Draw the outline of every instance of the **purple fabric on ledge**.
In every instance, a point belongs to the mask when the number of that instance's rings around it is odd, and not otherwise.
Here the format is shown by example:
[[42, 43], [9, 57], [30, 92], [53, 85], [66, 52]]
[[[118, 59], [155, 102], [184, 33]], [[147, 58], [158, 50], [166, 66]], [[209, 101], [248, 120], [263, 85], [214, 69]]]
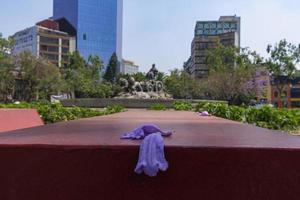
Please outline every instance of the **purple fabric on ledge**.
[[162, 131], [157, 125], [153, 124], [147, 124], [139, 127], [130, 132], [123, 134], [124, 135], [120, 138], [123, 139], [134, 139], [138, 140], [140, 139], [144, 139], [147, 135], [155, 133], [159, 133], [163, 136], [167, 137], [173, 134], [173, 132], [171, 131]]
[[162, 136], [168, 137], [172, 135], [174, 131], [163, 131], [157, 126], [153, 124], [148, 124], [139, 127], [130, 132], [123, 134], [122, 139], [131, 139], [133, 140], [144, 139], [140, 147], [139, 158], [138, 162], [135, 169], [135, 173], [141, 174], [143, 171], [147, 175], [151, 177], [156, 176], [159, 170], [166, 171], [168, 167], [168, 163], [165, 158], [164, 149], [164, 141]]
[[135, 171], [136, 173], [140, 174], [143, 172], [147, 175], [151, 177], [152, 177], [156, 176], [159, 170], [166, 171], [168, 167], [168, 163], [165, 158], [164, 151], [164, 141], [160, 133], [154, 133], [152, 134], [147, 136], [142, 143], [140, 147], [139, 158]]
[[207, 117], [212, 116], [206, 111], [199, 113], [200, 117], [201, 116]]

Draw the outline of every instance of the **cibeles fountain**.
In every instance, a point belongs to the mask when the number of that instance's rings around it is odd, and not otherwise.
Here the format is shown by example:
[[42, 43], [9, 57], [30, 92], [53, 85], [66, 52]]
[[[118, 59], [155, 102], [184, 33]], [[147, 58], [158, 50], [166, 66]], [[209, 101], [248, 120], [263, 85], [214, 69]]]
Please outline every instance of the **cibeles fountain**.
[[162, 81], [157, 80], [158, 71], [155, 66], [155, 64], [153, 64], [151, 69], [150, 70], [146, 75], [146, 81], [143, 81], [139, 82], [134, 79], [135, 78], [131, 76], [127, 79], [123, 78], [119, 79], [119, 85], [121, 86], [122, 90], [122, 92], [114, 99], [172, 99], [171, 95], [168, 94], [165, 89]]

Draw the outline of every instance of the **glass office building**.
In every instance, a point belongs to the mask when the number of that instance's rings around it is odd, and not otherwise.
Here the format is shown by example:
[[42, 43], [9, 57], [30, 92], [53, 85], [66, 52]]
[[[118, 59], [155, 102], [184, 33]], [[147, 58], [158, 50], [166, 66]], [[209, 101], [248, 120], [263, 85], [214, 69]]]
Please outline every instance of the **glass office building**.
[[64, 18], [68, 20], [73, 25], [77, 32], [77, 49], [86, 60], [91, 55], [98, 55], [103, 61], [106, 66], [112, 54], [116, 52], [119, 60], [122, 61], [122, 34], [123, 0], [54, 0], [53, 17], [56, 20]]

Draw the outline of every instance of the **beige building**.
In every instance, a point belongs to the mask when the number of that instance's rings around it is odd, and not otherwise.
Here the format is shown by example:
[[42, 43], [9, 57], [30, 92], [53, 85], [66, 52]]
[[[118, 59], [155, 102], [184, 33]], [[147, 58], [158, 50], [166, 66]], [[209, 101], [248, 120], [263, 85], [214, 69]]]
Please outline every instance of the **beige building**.
[[69, 53], [75, 51], [76, 46], [76, 42], [75, 37], [71, 36], [67, 33], [59, 30], [59, 25], [57, 22], [50, 20], [45, 20], [38, 23], [34, 26], [18, 32], [14, 34], [14, 38], [16, 43], [13, 49], [13, 54], [15, 55], [20, 53], [26, 51], [30, 52], [38, 57], [41, 56], [47, 59], [59, 67], [68, 63], [68, 57]]
[[233, 46], [240, 47], [240, 17], [232, 16], [223, 16], [217, 21], [200, 21], [196, 23], [194, 38], [191, 45], [191, 55], [187, 62], [184, 63], [184, 70], [190, 74], [192, 78], [202, 78], [207, 76], [209, 72], [209, 68], [207, 64], [207, 50], [215, 48], [218, 41], [225, 46]]

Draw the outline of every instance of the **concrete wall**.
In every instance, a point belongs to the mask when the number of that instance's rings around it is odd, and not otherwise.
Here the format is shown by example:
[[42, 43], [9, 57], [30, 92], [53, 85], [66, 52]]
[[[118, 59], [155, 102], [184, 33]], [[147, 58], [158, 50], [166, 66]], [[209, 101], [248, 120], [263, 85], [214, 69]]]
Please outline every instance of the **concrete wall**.
[[[152, 105], [157, 104], [161, 104], [165, 105], [166, 108], [172, 108], [175, 101], [181, 101], [179, 100], [173, 100], [153, 99], [75, 99], [73, 100], [64, 100], [63, 99], [62, 104], [67, 107], [75, 106], [93, 108], [103, 108], [109, 106], [116, 105], [120, 105], [126, 108], [150, 108]], [[208, 100], [182, 100], [184, 101], [188, 101], [195, 104], [201, 102], [206, 101]]]

